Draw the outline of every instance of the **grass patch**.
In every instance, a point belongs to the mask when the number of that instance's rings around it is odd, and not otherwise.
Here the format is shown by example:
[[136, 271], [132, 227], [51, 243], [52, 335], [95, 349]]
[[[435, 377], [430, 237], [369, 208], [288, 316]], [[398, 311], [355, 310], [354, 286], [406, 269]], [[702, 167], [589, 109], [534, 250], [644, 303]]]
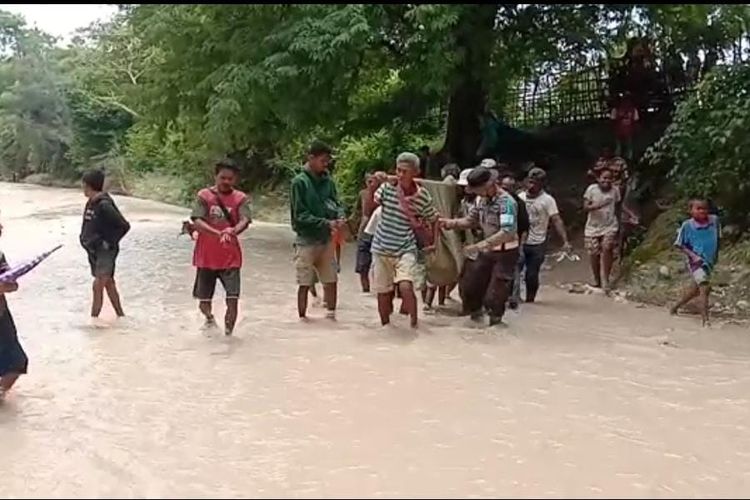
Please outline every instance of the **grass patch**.
[[189, 206], [189, 202], [185, 195], [186, 183], [182, 178], [172, 175], [157, 173], [146, 173], [128, 180], [128, 190], [131, 196], [182, 206]]

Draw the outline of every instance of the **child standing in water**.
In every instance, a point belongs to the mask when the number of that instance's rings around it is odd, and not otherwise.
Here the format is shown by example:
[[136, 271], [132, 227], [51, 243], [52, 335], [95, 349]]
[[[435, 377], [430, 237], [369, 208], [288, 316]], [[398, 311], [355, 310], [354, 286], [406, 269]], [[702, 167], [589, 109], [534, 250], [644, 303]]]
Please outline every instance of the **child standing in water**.
[[688, 268], [692, 279], [690, 285], [680, 300], [671, 310], [671, 314], [677, 314], [680, 308], [695, 298], [700, 296], [700, 307], [703, 326], [709, 325], [709, 310], [710, 276], [718, 258], [721, 229], [718, 216], [710, 214], [708, 201], [704, 199], [694, 199], [690, 201], [689, 207], [691, 218], [682, 223], [674, 245], [686, 255]]
[[[5, 294], [15, 292], [18, 288], [17, 283], [10, 283], [0, 282], [0, 402], [4, 398], [5, 394], [11, 389], [20, 376], [27, 373], [28, 359], [18, 339], [15, 324], [7, 304]], [[8, 265], [4, 255], [0, 251], [0, 274], [8, 269]], [[2, 225], [0, 225], [0, 235], [2, 232]]]

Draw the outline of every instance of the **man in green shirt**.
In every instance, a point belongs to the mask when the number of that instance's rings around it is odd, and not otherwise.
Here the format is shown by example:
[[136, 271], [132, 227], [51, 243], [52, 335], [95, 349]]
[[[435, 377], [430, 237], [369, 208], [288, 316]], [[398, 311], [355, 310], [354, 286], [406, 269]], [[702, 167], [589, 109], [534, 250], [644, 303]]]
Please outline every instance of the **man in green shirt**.
[[300, 173], [292, 179], [290, 193], [291, 225], [296, 234], [294, 259], [298, 286], [298, 314], [301, 319], [306, 319], [308, 295], [310, 288], [314, 285], [316, 276], [323, 284], [327, 318], [334, 319], [337, 300], [337, 275], [335, 263], [334, 247], [331, 236], [333, 230], [342, 226], [345, 222], [343, 209], [338, 200], [336, 189], [327, 169], [331, 159], [332, 150], [329, 146], [319, 141], [314, 141], [308, 150], [307, 161]]

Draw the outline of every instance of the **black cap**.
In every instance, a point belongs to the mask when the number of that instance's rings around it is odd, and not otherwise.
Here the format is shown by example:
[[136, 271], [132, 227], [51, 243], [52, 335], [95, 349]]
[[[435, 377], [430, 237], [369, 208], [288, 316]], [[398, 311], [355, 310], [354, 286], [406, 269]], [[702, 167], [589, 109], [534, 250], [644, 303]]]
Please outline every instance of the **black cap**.
[[467, 175], [468, 191], [475, 191], [481, 189], [487, 185], [496, 182], [498, 177], [498, 172], [495, 170], [480, 166], [475, 168]]
[[532, 167], [529, 171], [527, 176], [528, 178], [542, 183], [546, 181], [547, 176], [545, 171], [541, 168], [537, 167]]

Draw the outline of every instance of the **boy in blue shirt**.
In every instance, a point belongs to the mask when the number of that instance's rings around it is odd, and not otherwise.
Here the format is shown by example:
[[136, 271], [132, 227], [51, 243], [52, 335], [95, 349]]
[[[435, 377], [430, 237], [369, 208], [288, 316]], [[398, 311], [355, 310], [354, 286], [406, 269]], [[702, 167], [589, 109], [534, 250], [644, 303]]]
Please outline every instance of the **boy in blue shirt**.
[[703, 326], [709, 325], [709, 312], [710, 276], [718, 258], [719, 245], [721, 230], [718, 216], [710, 214], [710, 209], [708, 201], [704, 199], [691, 199], [689, 206], [691, 218], [683, 222], [679, 230], [675, 244], [687, 257], [688, 268], [692, 278], [691, 284], [681, 299], [671, 310], [671, 314], [677, 314], [678, 309], [700, 295], [700, 307]]

